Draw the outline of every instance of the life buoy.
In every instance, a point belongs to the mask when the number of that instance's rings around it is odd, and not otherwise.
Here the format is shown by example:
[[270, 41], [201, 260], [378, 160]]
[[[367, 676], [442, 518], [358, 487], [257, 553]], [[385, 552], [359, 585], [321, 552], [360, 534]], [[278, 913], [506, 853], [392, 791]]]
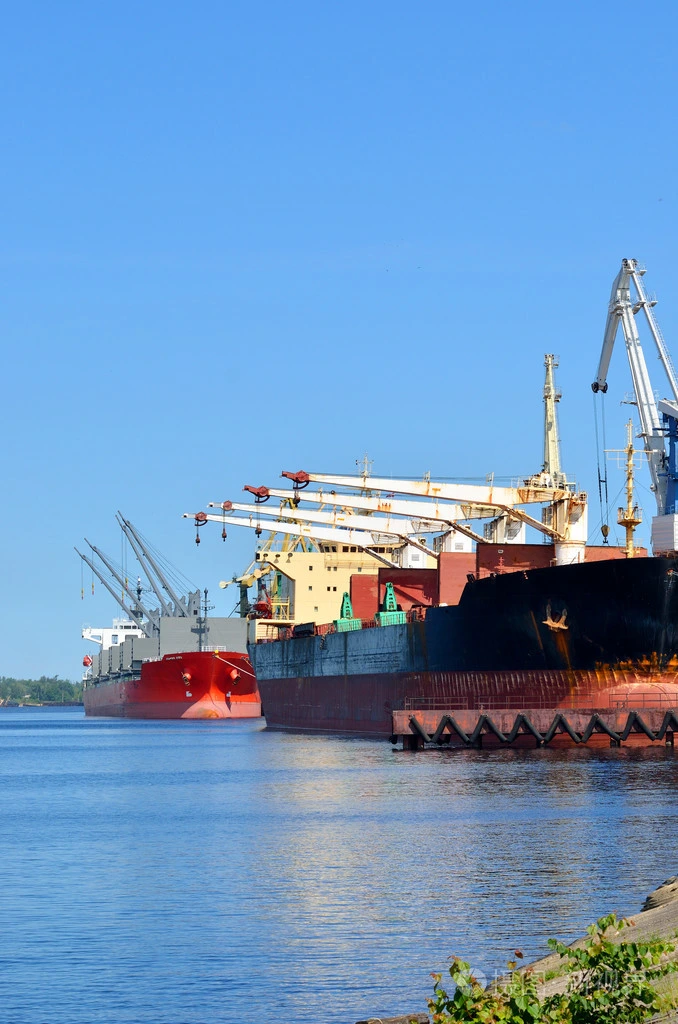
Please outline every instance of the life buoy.
[[83, 657], [83, 662], [82, 662], [84, 667], [89, 667], [92, 665], [93, 661], [92, 657], [88, 654]]

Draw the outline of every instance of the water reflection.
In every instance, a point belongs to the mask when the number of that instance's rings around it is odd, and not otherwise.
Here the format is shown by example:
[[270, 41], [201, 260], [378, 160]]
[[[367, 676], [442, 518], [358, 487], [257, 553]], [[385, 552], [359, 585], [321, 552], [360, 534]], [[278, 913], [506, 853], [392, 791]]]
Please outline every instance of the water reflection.
[[[483, 751], [395, 752], [385, 743], [263, 733], [252, 723], [136, 723], [87, 721], [76, 711], [25, 713], [21, 710], [0, 714], [0, 778], [6, 798], [0, 810], [1, 911], [0, 1002], [5, 1020], [50, 1023], [104, 1021], [133, 1022], [168, 1024], [266, 1018], [348, 1024], [368, 1014], [389, 1015], [423, 1007], [432, 969], [441, 969], [450, 953], [459, 953], [488, 975], [502, 968], [516, 944], [530, 957], [543, 952], [548, 935], [571, 939], [603, 911], [634, 912], [651, 889], [678, 869], [673, 853], [678, 833], [674, 803], [678, 767], [672, 750]], [[37, 971], [50, 979], [49, 991], [34, 983]]]

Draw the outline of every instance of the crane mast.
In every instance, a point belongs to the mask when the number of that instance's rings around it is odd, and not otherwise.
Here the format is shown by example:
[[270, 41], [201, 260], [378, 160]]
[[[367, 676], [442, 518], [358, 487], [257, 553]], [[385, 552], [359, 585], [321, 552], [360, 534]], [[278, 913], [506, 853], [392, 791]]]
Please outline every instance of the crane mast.
[[560, 441], [557, 413], [557, 406], [563, 394], [555, 384], [555, 370], [559, 364], [557, 357], [552, 354], [544, 354], [545, 380], [543, 392], [544, 410], [544, 430], [543, 435], [544, 453], [542, 471], [525, 481], [535, 487], [550, 488], [561, 492], [574, 491], [574, 484], [568, 480], [561, 468]]
[[557, 405], [563, 394], [556, 388], [554, 371], [558, 364], [556, 356], [552, 354], [545, 354], [544, 414], [544, 453], [543, 472], [551, 482], [551, 487], [564, 489], [568, 486], [565, 474], [561, 472], [560, 453], [560, 442], [557, 417]]
[[[640, 422], [642, 438], [651, 478], [651, 488], [656, 498], [657, 514], [652, 521], [652, 547], [655, 554], [678, 551], [678, 475], [676, 463], [676, 435], [678, 431], [678, 380], [667, 347], [652, 311], [657, 300], [648, 298], [642, 280], [645, 271], [635, 259], [623, 259], [619, 273], [613, 282], [597, 375], [592, 385], [593, 392], [607, 392], [607, 374], [618, 329], [621, 322]], [[658, 403], [655, 398], [635, 318], [642, 309], [672, 391], [672, 398]], [[637, 298], [632, 300], [631, 289], [632, 283]]]

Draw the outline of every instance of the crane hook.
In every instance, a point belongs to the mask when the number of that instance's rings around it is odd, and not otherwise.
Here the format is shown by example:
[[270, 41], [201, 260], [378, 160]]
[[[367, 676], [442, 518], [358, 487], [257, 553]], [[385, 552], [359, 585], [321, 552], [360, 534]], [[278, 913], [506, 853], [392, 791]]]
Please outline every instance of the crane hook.
[[196, 533], [195, 541], [196, 545], [200, 544], [199, 528], [205, 524], [208, 521], [206, 512], [200, 512], [196, 513], [195, 517]]

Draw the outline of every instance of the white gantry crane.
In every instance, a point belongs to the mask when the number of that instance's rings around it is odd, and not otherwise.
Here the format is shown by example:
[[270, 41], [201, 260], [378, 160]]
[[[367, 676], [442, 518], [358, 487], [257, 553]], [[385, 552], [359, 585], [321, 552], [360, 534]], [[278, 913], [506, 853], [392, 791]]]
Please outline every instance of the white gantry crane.
[[[594, 392], [606, 392], [608, 368], [620, 322], [624, 336], [643, 441], [651, 478], [651, 487], [657, 503], [657, 515], [653, 517], [651, 533], [652, 547], [655, 555], [678, 551], [678, 500], [676, 446], [678, 439], [678, 380], [666, 345], [652, 310], [657, 301], [646, 294], [642, 280], [645, 270], [635, 259], [623, 259], [620, 272], [613, 283], [597, 377], [591, 386]], [[656, 402], [635, 319], [642, 309], [671, 388], [672, 398]], [[631, 295], [632, 283], [636, 298]]]

